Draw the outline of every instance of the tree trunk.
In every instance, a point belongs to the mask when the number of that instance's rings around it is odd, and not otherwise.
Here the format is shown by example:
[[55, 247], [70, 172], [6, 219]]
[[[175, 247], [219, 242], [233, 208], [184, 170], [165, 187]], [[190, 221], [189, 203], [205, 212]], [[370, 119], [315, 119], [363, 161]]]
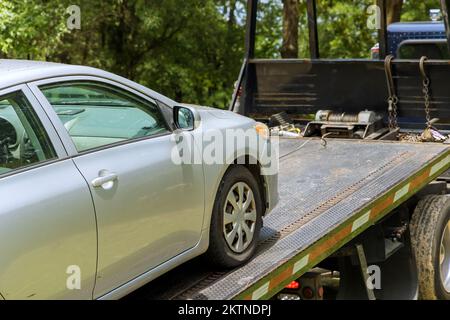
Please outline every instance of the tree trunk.
[[283, 42], [281, 50], [281, 54], [282, 58], [298, 58], [298, 37], [299, 15], [299, 0], [283, 0]]
[[236, 0], [230, 0], [229, 3], [229, 8], [228, 21], [228, 25], [229, 29], [232, 29], [234, 26], [236, 22], [235, 12], [236, 10], [236, 4], [237, 6]]
[[387, 25], [397, 22], [399, 22], [401, 18], [402, 9], [403, 5], [403, 0], [390, 0], [388, 1], [387, 2]]

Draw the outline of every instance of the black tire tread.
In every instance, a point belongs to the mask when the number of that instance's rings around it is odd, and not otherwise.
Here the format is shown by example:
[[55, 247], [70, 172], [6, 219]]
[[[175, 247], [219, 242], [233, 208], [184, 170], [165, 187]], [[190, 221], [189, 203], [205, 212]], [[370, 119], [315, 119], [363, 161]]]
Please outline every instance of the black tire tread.
[[445, 299], [446, 297], [442, 295], [437, 287], [437, 276], [435, 273], [436, 253], [436, 244], [440, 244], [440, 239], [436, 240], [436, 234], [439, 230], [441, 221], [446, 213], [444, 209], [449, 206], [450, 197], [441, 195], [431, 195], [423, 198], [418, 204], [414, 211], [410, 225], [412, 246], [414, 251], [417, 267], [419, 283], [419, 298], [425, 300], [430, 300]]
[[[256, 245], [258, 241], [259, 232], [262, 226], [262, 200], [257, 181], [250, 171], [246, 167], [238, 165], [232, 165], [225, 174], [220, 184], [216, 197], [211, 220], [209, 248], [205, 255], [208, 263], [216, 267], [229, 269], [243, 264], [249, 260], [254, 254], [256, 250]], [[231, 259], [230, 256], [225, 253], [223, 243], [220, 238], [223, 237], [221, 230], [221, 225], [219, 217], [220, 195], [224, 192], [228, 193], [228, 189], [224, 191], [228, 179], [244, 179], [248, 181], [250, 180], [255, 187], [256, 188], [252, 188], [257, 205], [257, 220], [258, 222], [255, 231], [255, 236], [252, 243], [242, 255], [244, 257], [240, 260]]]

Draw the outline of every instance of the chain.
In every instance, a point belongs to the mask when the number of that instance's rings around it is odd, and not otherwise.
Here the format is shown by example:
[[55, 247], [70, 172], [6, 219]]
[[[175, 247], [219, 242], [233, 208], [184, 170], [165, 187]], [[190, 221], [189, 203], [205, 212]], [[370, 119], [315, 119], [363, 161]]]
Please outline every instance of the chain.
[[398, 129], [397, 114], [397, 105], [399, 100], [395, 92], [395, 85], [394, 80], [392, 74], [392, 61], [394, 58], [391, 54], [385, 58], [385, 71], [388, 91], [389, 97], [387, 101], [388, 103], [388, 113], [389, 129], [392, 131]]
[[430, 80], [427, 75], [425, 69], [425, 62], [428, 58], [424, 56], [420, 59], [420, 69], [423, 79], [423, 91], [422, 89], [424, 96], [425, 114], [426, 122], [427, 129], [431, 129], [432, 125], [431, 123], [430, 108], [430, 103], [431, 105], [430, 98]]
[[391, 97], [389, 97], [388, 102], [389, 108], [388, 106], [389, 116], [389, 129], [394, 130], [398, 128], [397, 117], [397, 109], [398, 99], [395, 95]]
[[425, 68], [425, 64], [427, 57], [423, 56], [420, 60], [420, 71], [422, 76], [423, 82], [422, 81], [423, 86], [422, 91], [424, 98], [424, 102], [426, 123], [426, 127], [424, 131], [420, 135], [408, 133], [409, 134], [401, 134], [399, 138], [401, 141], [416, 142], [443, 142], [450, 138], [448, 135], [444, 135], [434, 128], [431, 118], [430, 111], [431, 101], [430, 84], [430, 80], [426, 72]]
[[423, 80], [423, 90], [425, 105], [425, 115], [427, 128], [431, 128], [432, 127], [431, 123], [430, 108], [430, 87], [429, 89], [430, 82], [428, 78], [427, 78]]

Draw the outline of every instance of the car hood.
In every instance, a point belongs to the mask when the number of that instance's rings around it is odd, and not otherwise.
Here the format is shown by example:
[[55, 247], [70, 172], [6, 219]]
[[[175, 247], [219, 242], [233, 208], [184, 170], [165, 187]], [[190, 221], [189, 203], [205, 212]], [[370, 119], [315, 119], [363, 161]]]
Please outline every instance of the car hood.
[[201, 113], [205, 112], [214, 117], [220, 119], [230, 119], [243, 118], [250, 119], [233, 112], [226, 110], [219, 109], [210, 107], [197, 105], [189, 104], [179, 104], [182, 106], [192, 107], [196, 109]]

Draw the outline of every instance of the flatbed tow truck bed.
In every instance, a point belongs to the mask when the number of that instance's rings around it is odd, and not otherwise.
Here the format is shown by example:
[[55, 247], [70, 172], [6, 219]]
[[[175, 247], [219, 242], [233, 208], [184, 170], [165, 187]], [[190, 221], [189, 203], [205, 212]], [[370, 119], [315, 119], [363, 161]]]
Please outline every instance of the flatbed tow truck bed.
[[199, 258], [173, 270], [132, 294], [127, 298], [150, 299], [187, 299], [191, 300], [218, 299], [269, 299], [283, 289], [285, 285], [296, 279], [381, 219], [448, 169], [450, 165], [450, 146], [445, 144], [404, 143], [381, 141], [341, 140], [329, 140], [325, 148], [321, 143], [321, 139], [280, 139], [280, 170], [279, 175], [280, 203], [265, 219], [257, 256], [246, 265], [228, 272], [214, 272]]

